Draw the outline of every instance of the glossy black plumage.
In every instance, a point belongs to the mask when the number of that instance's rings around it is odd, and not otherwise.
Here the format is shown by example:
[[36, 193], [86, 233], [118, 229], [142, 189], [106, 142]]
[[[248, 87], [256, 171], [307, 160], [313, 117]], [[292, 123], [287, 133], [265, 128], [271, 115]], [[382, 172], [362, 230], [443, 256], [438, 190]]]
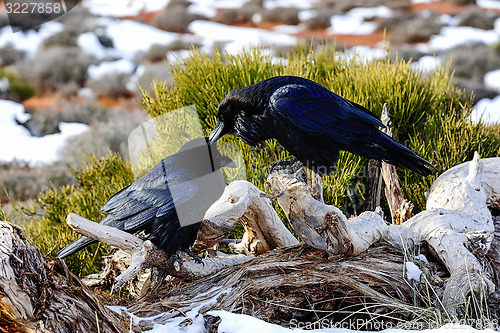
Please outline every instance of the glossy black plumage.
[[[225, 185], [225, 181], [219, 169], [224, 166], [234, 166], [234, 162], [226, 156], [220, 155], [215, 146], [211, 147], [212, 160], [209, 156], [209, 151], [205, 139], [196, 139], [185, 144], [178, 152], [163, 159], [145, 175], [112, 196], [100, 210], [108, 214], [99, 222], [105, 225], [112, 226], [130, 233], [138, 233], [139, 238], [151, 240], [159, 248], [171, 255], [178, 250], [187, 250], [194, 242], [204, 213], [222, 193]], [[58, 258], [64, 258], [95, 242], [92, 238], [82, 237], [59, 251]], [[176, 209], [183, 206], [188, 213], [186, 218], [196, 223], [181, 227]], [[200, 177], [211, 173], [215, 169], [216, 173], [210, 184], [200, 184]], [[175, 208], [173, 195], [175, 189]]]
[[329, 173], [333, 171], [340, 150], [346, 150], [361, 156], [372, 159], [383, 160], [394, 165], [404, 167], [426, 176], [436, 170], [431, 164], [391, 138], [378, 129], [384, 126], [379, 119], [367, 109], [340, 96], [320, 85], [308, 79], [292, 76], [277, 76], [247, 87], [231, 91], [220, 104], [217, 117], [218, 121], [210, 136], [210, 143], [217, 141], [223, 134], [233, 134], [248, 144], [253, 146], [266, 139], [275, 138], [286, 149], [306, 166], [319, 173]]

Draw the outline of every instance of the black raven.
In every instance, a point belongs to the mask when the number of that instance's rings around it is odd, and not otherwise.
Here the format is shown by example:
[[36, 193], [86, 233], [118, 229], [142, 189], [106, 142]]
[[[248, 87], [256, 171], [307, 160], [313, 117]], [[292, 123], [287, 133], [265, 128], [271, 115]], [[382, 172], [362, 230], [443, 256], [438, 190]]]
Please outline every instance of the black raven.
[[[127, 187], [114, 194], [101, 209], [106, 215], [100, 223], [108, 226], [112, 226], [130, 233], [137, 233], [142, 239], [149, 240], [159, 248], [164, 250], [169, 257], [179, 249], [187, 251], [196, 238], [204, 213], [221, 195], [225, 186], [225, 181], [219, 169], [224, 166], [231, 167], [236, 166], [230, 158], [220, 154], [214, 145], [208, 146], [205, 138], [188, 141], [176, 154], [168, 156], [162, 160], [146, 174]], [[95, 242], [93, 239], [83, 236], [58, 252], [58, 258], [64, 258]], [[178, 214], [180, 207], [186, 214], [185, 219], [191, 221], [191, 224], [181, 225]]]
[[217, 122], [209, 137], [210, 145], [226, 134], [232, 134], [252, 146], [266, 139], [275, 138], [286, 149], [305, 165], [314, 171], [326, 175], [333, 171], [340, 150], [346, 150], [366, 158], [382, 160], [397, 166], [405, 167], [424, 176], [438, 170], [424, 159], [416, 155], [413, 151], [398, 143], [377, 128], [383, 126], [382, 122], [367, 109], [336, 94], [319, 84], [304, 78], [292, 76], [277, 76], [246, 87], [230, 91], [220, 104], [218, 109]]

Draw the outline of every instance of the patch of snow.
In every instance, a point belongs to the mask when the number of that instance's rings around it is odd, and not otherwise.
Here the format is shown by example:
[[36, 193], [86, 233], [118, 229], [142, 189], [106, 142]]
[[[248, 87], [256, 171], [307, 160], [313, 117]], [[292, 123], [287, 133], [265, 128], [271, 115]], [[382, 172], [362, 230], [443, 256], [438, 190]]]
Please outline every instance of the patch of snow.
[[13, 33], [12, 28], [8, 25], [1, 29], [0, 30], [0, 48], [10, 43], [15, 49], [24, 51], [32, 57], [37, 51], [43, 40], [63, 30], [63, 23], [51, 21], [41, 25], [39, 31], [30, 30], [26, 32], [19, 32]]
[[491, 71], [485, 74], [484, 79], [484, 83], [486, 87], [494, 90], [500, 93], [500, 69], [496, 69], [498, 70]]
[[500, 1], [496, 0], [476, 0], [476, 2], [477, 6], [488, 9], [496, 9], [500, 10]]
[[356, 35], [365, 35], [372, 34], [376, 29], [378, 25], [374, 22], [365, 22], [364, 18], [356, 16], [346, 15], [333, 15], [330, 21], [331, 22], [331, 26], [328, 30], [329, 33], [337, 34]]
[[132, 59], [137, 52], [144, 52], [150, 49], [153, 44], [168, 44], [178, 39], [182, 38], [180, 34], [169, 32], [141, 23], [129, 20], [122, 20], [106, 18], [102, 18], [97, 22], [106, 27], [105, 31], [107, 36], [108, 36], [112, 39], [114, 47], [123, 58]]
[[422, 43], [417, 45], [419, 50], [427, 53], [431, 53], [434, 51], [441, 51], [450, 49], [460, 45], [468, 46], [480, 42], [490, 45], [499, 41], [499, 34], [494, 30], [485, 30], [464, 26], [458, 27], [443, 27], [441, 30], [439, 35], [433, 35], [427, 44]]
[[365, 19], [376, 17], [390, 17], [394, 14], [388, 7], [382, 6], [377, 7], [367, 8], [361, 7], [355, 8], [349, 11], [345, 14], [337, 15], [333, 15], [331, 19], [331, 27], [327, 30], [331, 33], [338, 34], [363, 35], [373, 33], [377, 27], [377, 23], [369, 21]]
[[286, 34], [269, 31], [263, 29], [253, 28], [235, 27], [213, 22], [201, 20], [194, 20], [189, 26], [189, 30], [203, 41], [205, 49], [211, 50], [216, 43], [225, 43], [223, 47], [225, 51], [231, 54], [235, 54], [244, 49], [257, 46], [284, 45], [296, 45], [296, 38]]
[[169, 0], [131, 0], [127, 1], [119, 0], [83, 0], [81, 4], [84, 8], [88, 9], [92, 14], [96, 15], [120, 17], [137, 15], [142, 12], [149, 12], [158, 11], [164, 9], [169, 2]]
[[317, 10], [305, 9], [300, 11], [299, 10], [298, 16], [299, 20], [304, 21], [316, 17], [318, 14]]
[[102, 45], [99, 40], [97, 36], [94, 32], [87, 32], [80, 34], [77, 40], [77, 45], [86, 53], [94, 56], [95, 58], [100, 59], [107, 57], [119, 57], [120, 55], [118, 51], [113, 48], [108, 48]]
[[381, 59], [387, 56], [387, 52], [386, 49], [378, 48], [372, 48], [364, 46], [356, 46], [356, 47], [349, 49], [345, 52], [338, 53], [338, 55], [350, 61], [356, 61], [364, 63], [371, 61], [375, 59]]
[[498, 96], [493, 99], [487, 99], [489, 98], [482, 99], [476, 104], [470, 116], [470, 121], [477, 122], [480, 118], [484, 123], [495, 124], [500, 124], [500, 96]]
[[0, 150], [0, 161], [11, 161], [15, 159], [28, 161], [33, 165], [41, 163], [49, 163], [57, 160], [59, 150], [63, 148], [65, 144], [65, 140], [69, 137], [80, 134], [88, 130], [88, 125], [77, 123], [65, 123], [61, 122], [59, 125], [60, 133], [48, 135], [41, 137], [33, 137], [26, 128], [17, 124], [15, 119], [22, 120], [26, 119], [27, 115], [25, 113], [24, 107], [18, 103], [6, 100], [0, 100], [0, 142], [14, 142], [17, 144], [3, 144]]
[[312, 6], [317, 3], [321, 1], [319, 0], [292, 0], [294, 1], [286, 0], [264, 0], [263, 5], [265, 9], [271, 9], [279, 7], [289, 7], [301, 9], [308, 9], [312, 7]]
[[108, 75], [113, 74], [132, 74], [136, 67], [135, 63], [127, 59], [122, 59], [120, 60], [112, 61], [108, 62], [104, 62], [98, 65], [90, 65], [88, 69], [88, 74], [89, 78], [93, 79], [98, 80]]
[[421, 281], [420, 280], [420, 277], [422, 273], [422, 272], [417, 265], [416, 265], [412, 262], [407, 262], [405, 263], [406, 269], [407, 280], [413, 280], [417, 282]]
[[283, 33], [292, 35], [297, 34], [304, 30], [304, 26], [301, 24], [297, 25], [278, 25], [274, 27], [273, 26], [273, 31], [279, 33]]
[[439, 57], [427, 55], [422, 57], [417, 61], [410, 64], [410, 68], [419, 71], [423, 73], [428, 73], [434, 71], [440, 67], [441, 63], [441, 59]]
[[[273, 324], [264, 321], [248, 315], [232, 313], [231, 312], [219, 310], [220, 311], [209, 311], [207, 314], [220, 317], [221, 321], [219, 325], [219, 331], [229, 333], [252, 333], [256, 332], [277, 333], [289, 333], [293, 330], [286, 328]], [[314, 332], [313, 330], [308, 332]]]
[[429, 262], [425, 256], [426, 255], [420, 254], [419, 255], [414, 257], [416, 260], [419, 260], [424, 263], [428, 264]]

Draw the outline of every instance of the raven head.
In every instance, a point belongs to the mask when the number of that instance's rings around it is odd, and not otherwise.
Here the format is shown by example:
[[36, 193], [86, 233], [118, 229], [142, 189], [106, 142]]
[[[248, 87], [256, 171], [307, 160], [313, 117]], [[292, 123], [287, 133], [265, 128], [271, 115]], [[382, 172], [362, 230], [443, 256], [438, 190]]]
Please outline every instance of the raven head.
[[231, 102], [226, 99], [221, 102], [218, 109], [217, 122], [209, 136], [209, 143], [210, 145], [214, 144], [217, 140], [226, 134], [233, 134], [234, 132], [235, 121], [236, 121], [237, 110]]

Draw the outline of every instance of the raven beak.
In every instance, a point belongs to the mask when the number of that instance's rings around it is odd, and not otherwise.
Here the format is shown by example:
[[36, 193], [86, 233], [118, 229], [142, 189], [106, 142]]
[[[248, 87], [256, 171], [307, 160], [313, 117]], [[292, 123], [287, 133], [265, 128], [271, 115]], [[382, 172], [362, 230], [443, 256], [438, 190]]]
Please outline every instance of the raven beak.
[[222, 121], [218, 121], [215, 126], [211, 132], [209, 136], [209, 145], [211, 145], [215, 143], [218, 139], [224, 135], [223, 131], [224, 129], [224, 124]]

